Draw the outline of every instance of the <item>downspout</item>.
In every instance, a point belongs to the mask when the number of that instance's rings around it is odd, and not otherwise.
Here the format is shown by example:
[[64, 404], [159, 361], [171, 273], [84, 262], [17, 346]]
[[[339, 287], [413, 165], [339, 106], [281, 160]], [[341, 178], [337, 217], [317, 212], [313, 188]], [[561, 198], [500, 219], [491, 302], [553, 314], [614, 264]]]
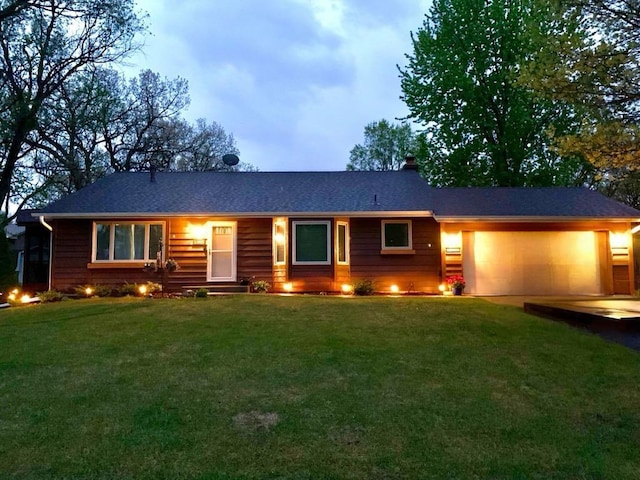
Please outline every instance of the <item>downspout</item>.
[[53, 253], [53, 227], [49, 224], [45, 220], [44, 216], [39, 216], [39, 220], [42, 225], [50, 232], [49, 258], [48, 286], [49, 291], [51, 288], [52, 275]]

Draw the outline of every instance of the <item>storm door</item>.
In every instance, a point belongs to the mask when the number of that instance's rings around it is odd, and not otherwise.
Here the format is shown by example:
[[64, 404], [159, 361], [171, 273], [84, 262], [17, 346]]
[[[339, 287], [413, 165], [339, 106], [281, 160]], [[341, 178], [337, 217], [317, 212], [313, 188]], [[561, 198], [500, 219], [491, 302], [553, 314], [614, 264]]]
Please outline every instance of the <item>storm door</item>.
[[208, 281], [218, 282], [227, 281], [236, 281], [236, 222], [215, 222], [211, 224], [211, 234], [208, 252]]

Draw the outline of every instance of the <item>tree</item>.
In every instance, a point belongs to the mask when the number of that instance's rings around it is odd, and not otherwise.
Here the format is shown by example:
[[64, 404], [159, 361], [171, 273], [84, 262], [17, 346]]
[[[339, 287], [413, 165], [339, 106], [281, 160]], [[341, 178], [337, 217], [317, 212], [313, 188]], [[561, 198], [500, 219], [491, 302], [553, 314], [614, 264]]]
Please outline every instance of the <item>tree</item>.
[[135, 12], [131, 0], [42, 0], [27, 2], [1, 2], [0, 10], [6, 14], [0, 23], [0, 142], [0, 205], [7, 201], [18, 162], [25, 157], [25, 151], [30, 149], [28, 140], [40, 122], [44, 106], [56, 95], [67, 81], [87, 68], [119, 61], [136, 48], [135, 35], [143, 29], [141, 21]]
[[181, 112], [189, 105], [188, 82], [181, 78], [171, 79], [163, 78], [158, 74], [149, 70], [144, 70], [135, 78], [128, 81], [113, 71], [110, 76], [108, 89], [112, 92], [112, 101], [105, 108], [100, 123], [101, 132], [111, 167], [115, 171], [133, 171], [147, 169], [151, 163], [162, 169], [169, 169], [171, 161], [181, 148], [174, 140], [178, 130], [183, 127], [179, 122]]
[[628, 170], [640, 168], [640, 82], [640, 4], [637, 0], [627, 1], [599, 0], [571, 0], [567, 2], [559, 2], [555, 14], [559, 22], [576, 26], [571, 32], [557, 31], [549, 35], [539, 51], [524, 67], [521, 83], [533, 88], [543, 97], [569, 102], [589, 112], [578, 131], [571, 135], [556, 134], [557, 148], [561, 153], [581, 155], [599, 168], [609, 172], [614, 171], [625, 177]]
[[435, 0], [422, 28], [412, 35], [413, 53], [407, 56], [408, 66], [400, 70], [403, 98], [410, 111], [409, 117], [424, 126], [417, 155], [425, 176], [435, 185], [478, 186], [562, 185], [582, 183], [590, 167], [580, 158], [564, 159], [550, 147], [550, 128], [561, 134], [574, 131], [579, 118], [579, 112], [566, 102], [538, 97], [529, 89], [517, 83], [521, 65], [529, 60], [539, 49], [547, 32], [556, 30], [559, 26], [552, 15], [535, 0]]
[[350, 152], [350, 160], [347, 166], [346, 170], [373, 170], [378, 171], [399, 170], [402, 166], [407, 155], [414, 153], [415, 146], [415, 136], [409, 124], [393, 124], [384, 119], [368, 124], [364, 130], [364, 145], [357, 144]]
[[241, 164], [235, 167], [229, 167], [222, 162], [222, 157], [226, 154], [232, 154], [239, 155], [239, 151], [236, 146], [234, 138], [232, 134], [227, 134], [223, 127], [215, 122], [207, 123], [206, 120], [201, 118], [196, 121], [195, 125], [189, 127], [189, 136], [187, 142], [187, 147], [182, 154], [175, 159], [174, 165], [174, 169], [180, 171], [201, 171], [234, 170], [246, 168], [252, 168]]

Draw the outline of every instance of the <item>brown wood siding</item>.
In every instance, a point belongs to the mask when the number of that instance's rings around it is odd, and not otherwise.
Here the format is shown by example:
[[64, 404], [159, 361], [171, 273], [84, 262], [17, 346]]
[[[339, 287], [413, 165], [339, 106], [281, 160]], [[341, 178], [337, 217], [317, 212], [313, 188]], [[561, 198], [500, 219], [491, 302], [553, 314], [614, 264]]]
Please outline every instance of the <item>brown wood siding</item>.
[[[178, 291], [184, 286], [207, 285], [207, 254], [204, 250], [201, 243], [192, 239], [189, 230], [189, 225], [202, 225], [209, 221], [234, 221], [234, 219], [224, 218], [181, 218], [171, 220], [170, 225], [168, 256], [175, 259], [180, 266], [179, 270], [170, 274], [169, 283], [171, 290]], [[243, 219], [237, 220], [236, 232], [237, 250], [237, 280], [253, 277], [257, 280], [273, 281], [272, 264], [272, 220], [268, 218], [258, 218], [254, 219]]]
[[91, 283], [89, 277], [89, 271], [86, 264], [91, 261], [91, 234], [92, 222], [84, 220], [58, 220], [51, 222], [53, 229], [53, 241], [52, 264], [51, 268], [52, 276], [51, 288], [60, 291], [70, 291], [79, 285]]
[[352, 218], [350, 224], [351, 246], [351, 277], [353, 282], [362, 279], [369, 279], [375, 281], [377, 291], [388, 292], [392, 284], [396, 284], [402, 292], [414, 292], [437, 293], [440, 282], [441, 259], [440, 242], [440, 227], [432, 218], [412, 218], [412, 244], [415, 254], [405, 255], [387, 255], [381, 254], [381, 233], [382, 223], [380, 218]]
[[264, 280], [269, 282], [273, 282], [273, 259], [272, 224], [271, 218], [258, 218], [254, 219], [242, 219], [238, 221], [237, 242], [237, 269], [238, 279], [255, 277], [256, 280]]
[[51, 288], [69, 293], [79, 286], [86, 285], [105, 285], [116, 289], [126, 283], [143, 283], [147, 281], [157, 281], [152, 274], [143, 272], [140, 266], [133, 268], [110, 268], [88, 269], [91, 259], [93, 222], [89, 220], [58, 220], [52, 222], [53, 232], [52, 283]]
[[207, 278], [207, 252], [202, 241], [197, 239], [193, 239], [189, 231], [189, 225], [202, 225], [209, 219], [197, 218], [175, 218], [167, 221], [166, 237], [169, 238], [165, 257], [175, 259], [179, 266], [178, 270], [167, 274], [168, 290], [173, 291], [179, 291], [185, 286], [205, 285]]

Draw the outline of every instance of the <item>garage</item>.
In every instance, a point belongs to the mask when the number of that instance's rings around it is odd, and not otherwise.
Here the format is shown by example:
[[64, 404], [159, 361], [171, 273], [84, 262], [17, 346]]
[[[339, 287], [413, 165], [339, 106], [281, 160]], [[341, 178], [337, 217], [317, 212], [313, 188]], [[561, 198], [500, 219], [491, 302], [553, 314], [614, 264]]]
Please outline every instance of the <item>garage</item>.
[[577, 295], [602, 294], [598, 253], [598, 239], [595, 231], [476, 231], [462, 233], [462, 260], [464, 276], [467, 282], [465, 292], [473, 294], [496, 295]]

